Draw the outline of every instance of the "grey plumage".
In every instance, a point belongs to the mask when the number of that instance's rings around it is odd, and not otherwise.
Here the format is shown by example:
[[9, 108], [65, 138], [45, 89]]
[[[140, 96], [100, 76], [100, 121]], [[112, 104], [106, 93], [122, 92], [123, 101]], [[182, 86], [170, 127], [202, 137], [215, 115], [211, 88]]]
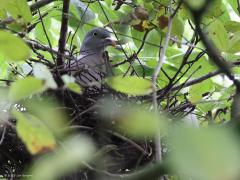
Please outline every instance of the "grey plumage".
[[110, 34], [106, 29], [102, 28], [94, 28], [87, 33], [83, 41], [80, 51], [80, 55], [75, 61], [71, 61], [67, 66], [71, 71], [73, 76], [75, 76], [77, 81], [80, 85], [85, 87], [94, 85], [99, 88], [101, 83], [102, 79], [108, 75], [108, 70], [110, 66], [105, 55], [105, 49], [107, 46], [114, 45], [114, 41], [110, 39]]

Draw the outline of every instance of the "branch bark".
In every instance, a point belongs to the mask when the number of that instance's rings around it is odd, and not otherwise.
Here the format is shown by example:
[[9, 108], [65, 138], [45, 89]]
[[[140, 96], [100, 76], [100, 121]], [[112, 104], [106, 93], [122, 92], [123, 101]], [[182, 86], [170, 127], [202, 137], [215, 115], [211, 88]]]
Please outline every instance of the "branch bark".
[[64, 0], [63, 3], [62, 18], [61, 25], [60, 36], [58, 44], [59, 49], [58, 50], [59, 55], [58, 55], [56, 64], [58, 65], [56, 66], [60, 66], [64, 65], [64, 56], [61, 55], [65, 53], [65, 51], [66, 41], [68, 29], [68, 22], [69, 18], [68, 14], [69, 12], [70, 0]]

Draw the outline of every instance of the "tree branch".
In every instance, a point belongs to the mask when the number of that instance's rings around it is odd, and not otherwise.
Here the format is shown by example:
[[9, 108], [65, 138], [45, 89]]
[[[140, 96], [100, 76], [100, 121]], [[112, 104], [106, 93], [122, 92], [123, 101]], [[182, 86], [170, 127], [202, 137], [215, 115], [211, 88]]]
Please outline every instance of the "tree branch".
[[52, 2], [57, 1], [55, 0], [41, 0], [31, 5], [30, 6], [30, 10], [33, 11], [34, 11], [46, 5], [51, 3]]
[[217, 48], [214, 45], [208, 38], [204, 32], [203, 31], [200, 24], [201, 24], [202, 16], [204, 12], [205, 12], [209, 5], [209, 2], [206, 1], [204, 5], [199, 9], [196, 10], [191, 7], [192, 6], [185, 1], [184, 1], [186, 6], [187, 6], [193, 15], [194, 21], [195, 21], [196, 31], [198, 34], [202, 42], [206, 48], [206, 51], [211, 60], [215, 63], [222, 72], [231, 80], [232, 80], [238, 91], [240, 92], [240, 82], [236, 79], [232, 73], [229, 65], [221, 55]]
[[[169, 18], [168, 27], [165, 39], [165, 43], [163, 47], [161, 49], [160, 47], [159, 58], [158, 63], [154, 71], [152, 78], [152, 102], [154, 110], [156, 114], [158, 113], [157, 94], [157, 78], [159, 74], [164, 61], [164, 59], [166, 52], [167, 48], [169, 44], [171, 34], [172, 24], [172, 9], [171, 4], [172, 6], [172, 0], [169, 0], [169, 14], [170, 14]], [[159, 162], [163, 161], [162, 160], [162, 153], [161, 140], [161, 136], [159, 130], [156, 134], [155, 140], [156, 152], [156, 160]]]
[[66, 40], [68, 28], [68, 19], [69, 15], [68, 17], [70, 2], [70, 0], [64, 0], [63, 3], [62, 18], [61, 25], [60, 36], [58, 44], [59, 49], [58, 50], [59, 56], [58, 54], [56, 65], [58, 66], [62, 66], [64, 63], [64, 56], [60, 55], [63, 54], [65, 54], [65, 50]]

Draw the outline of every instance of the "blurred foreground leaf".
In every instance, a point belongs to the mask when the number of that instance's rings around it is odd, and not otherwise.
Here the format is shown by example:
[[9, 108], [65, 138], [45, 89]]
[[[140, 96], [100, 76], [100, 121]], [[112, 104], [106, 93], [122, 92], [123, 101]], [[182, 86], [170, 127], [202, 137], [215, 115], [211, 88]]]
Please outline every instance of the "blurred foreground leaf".
[[51, 131], [55, 136], [62, 136], [62, 130], [66, 125], [67, 119], [66, 115], [63, 110], [64, 109], [59, 108], [59, 106], [56, 101], [56, 99], [49, 97], [45, 98], [40, 98], [42, 99], [34, 98], [28, 99], [23, 102], [23, 106], [33, 115], [39, 118]]
[[27, 78], [17, 80], [17, 81], [12, 84], [10, 88], [9, 94], [9, 98], [13, 101], [18, 101], [31, 95], [41, 92], [45, 89], [44, 86], [44, 84], [42, 80], [34, 78], [35, 77], [25, 77]]
[[75, 82], [75, 78], [67, 75], [63, 75], [62, 78], [63, 82], [64, 80], [65, 87], [72, 91], [76, 93], [81, 94], [82, 92], [81, 86], [80, 86], [76, 83]]
[[63, 144], [62, 142], [61, 147], [58, 148], [54, 154], [49, 154], [44, 156], [40, 159], [35, 162], [35, 164], [30, 171], [30, 172], [33, 176], [32, 175], [32, 180], [41, 180], [46, 179], [53, 180], [58, 179], [64, 175], [74, 171], [77, 167], [79, 169], [83, 165], [94, 157], [93, 155], [95, 152], [95, 148], [93, 142], [89, 138], [81, 136], [78, 136], [67, 139]]
[[167, 124], [166, 117], [163, 115], [156, 116], [152, 111], [148, 111], [141, 108], [133, 107], [129, 107], [129, 109], [125, 111], [122, 111], [122, 114], [118, 120], [119, 129], [120, 128], [126, 132], [131, 136], [137, 138], [139, 138], [154, 137], [159, 129], [162, 131], [166, 130]]
[[46, 125], [39, 119], [36, 117], [30, 114], [24, 113], [18, 111], [14, 111], [13, 114], [17, 120], [16, 129], [18, 135], [24, 143], [31, 154], [37, 154], [45, 152], [53, 149], [57, 146], [56, 145], [55, 139], [53, 135]]
[[8, 32], [0, 30], [0, 54], [2, 54], [5, 58], [5, 60], [11, 61], [15, 61], [24, 60], [29, 57], [30, 53], [30, 48], [24, 43], [22, 39], [19, 38]]
[[240, 170], [240, 148], [238, 140], [232, 132], [223, 128], [214, 128], [200, 129], [177, 127], [179, 128], [174, 129], [173, 133], [170, 139], [170, 143], [173, 148], [170, 153], [170, 157], [171, 167], [182, 174], [192, 177], [193, 179], [204, 180], [234, 179], [238, 179], [239, 174]]
[[29, 5], [28, 5], [26, 0], [0, 0], [0, 3], [3, 8], [8, 12], [9, 12], [14, 19], [22, 18], [25, 23], [26, 24], [32, 21], [32, 15], [30, 10]]
[[117, 77], [112, 77], [107, 79], [107, 84], [112, 88], [117, 91], [130, 95], [138, 96], [145, 95], [151, 93], [152, 89], [151, 88], [151, 81], [147, 80], [148, 79], [141, 78], [134, 76], [129, 76], [125, 77], [119, 76], [115, 76]]
[[103, 99], [102, 102], [105, 105], [101, 105], [101, 109], [100, 110], [101, 114], [105, 119], [109, 119], [117, 125], [117, 128], [121, 131], [123, 131], [134, 138], [139, 139], [150, 137], [150, 138], [154, 136], [159, 129], [163, 132], [165, 131], [168, 125], [168, 122], [167, 117], [163, 114], [156, 115], [155, 113], [150, 110], [148, 106], [144, 107], [143, 106], [125, 102], [114, 101], [107, 99]]

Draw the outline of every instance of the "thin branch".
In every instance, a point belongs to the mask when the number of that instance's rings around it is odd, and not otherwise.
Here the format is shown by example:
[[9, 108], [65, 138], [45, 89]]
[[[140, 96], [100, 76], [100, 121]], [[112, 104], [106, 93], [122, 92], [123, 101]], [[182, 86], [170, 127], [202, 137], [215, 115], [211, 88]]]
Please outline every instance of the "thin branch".
[[81, 18], [75, 31], [71, 39], [70, 46], [70, 51], [72, 51], [72, 48], [73, 40], [82, 22], [82, 20], [86, 13], [92, 0], [90, 0], [90, 1], [87, 5], [87, 6], [84, 11], [82, 15], [81, 14]]
[[[224, 73], [220, 70], [215, 70], [217, 71], [214, 71], [200, 77], [189, 81], [173, 87], [171, 90], [173, 91], [178, 90], [182, 88], [188, 87], [196, 84], [201, 83], [201, 82], [213, 77], [222, 73]], [[231, 67], [239, 66], [240, 64], [240, 62], [238, 61], [237, 61], [233, 63]]]
[[[50, 48], [52, 49], [51, 41], [50, 40], [47, 33], [44, 22], [43, 23], [43, 18], [39, 9], [37, 9], [37, 11], [39, 15], [39, 19], [40, 19], [43, 31], [46, 37]], [[52, 52], [50, 52], [51, 55], [54, 61], [55, 61], [55, 58]], [[36, 0], [35, 1], [36, 3]]]
[[[158, 63], [154, 71], [152, 78], [152, 91], [153, 89], [152, 99], [153, 107], [156, 114], [158, 113], [157, 94], [157, 78], [159, 74], [163, 64], [167, 48], [168, 47], [171, 36], [172, 22], [173, 18], [172, 20], [172, 0], [169, 0], [169, 6], [170, 4], [169, 12], [170, 16], [169, 17], [168, 27], [165, 39], [165, 43], [161, 49], [160, 47], [159, 58]], [[162, 154], [161, 137], [160, 130], [158, 130], [156, 134], [155, 140], [156, 152], [156, 160], [157, 162], [161, 162], [162, 160]]]
[[3, 129], [0, 141], [0, 146], [1, 146], [4, 140], [6, 132], [6, 127], [4, 125]]
[[52, 48], [48, 47], [50, 46], [43, 45], [38, 42], [31, 40], [25, 40], [26, 43], [33, 49], [35, 49], [45, 51], [52, 53], [56, 55], [60, 55], [63, 56], [68, 59], [73, 60], [74, 58], [64, 54], [61, 54], [57, 51]]
[[173, 87], [171, 90], [172, 91], [178, 90], [184, 88], [200, 83], [203, 81], [204, 81], [210, 78], [220, 74], [222, 73], [221, 70], [217, 70], [213, 72], [211, 72], [203, 76], [189, 81]]

